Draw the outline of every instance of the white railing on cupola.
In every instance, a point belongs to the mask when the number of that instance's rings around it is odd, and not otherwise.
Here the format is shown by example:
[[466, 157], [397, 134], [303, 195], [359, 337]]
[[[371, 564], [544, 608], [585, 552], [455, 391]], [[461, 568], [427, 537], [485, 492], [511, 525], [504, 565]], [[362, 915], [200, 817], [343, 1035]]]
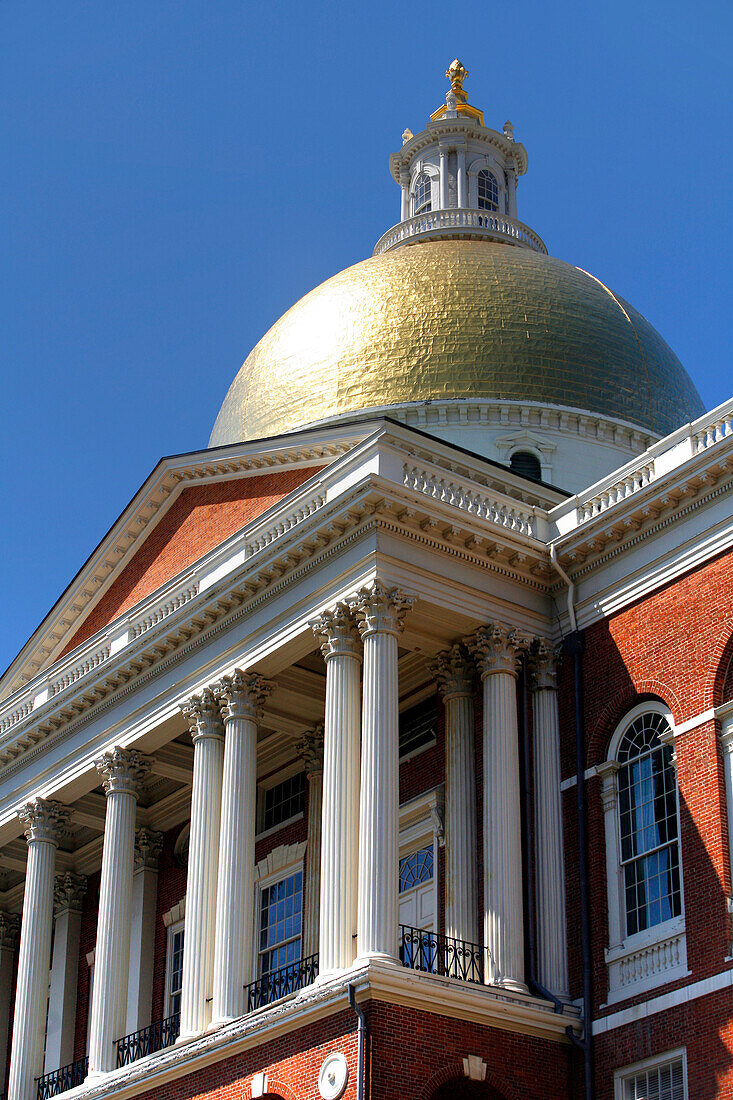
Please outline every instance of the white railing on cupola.
[[428, 212], [411, 217], [388, 230], [379, 240], [374, 249], [375, 256], [397, 247], [423, 240], [449, 238], [501, 241], [547, 254], [547, 249], [541, 238], [523, 223], [509, 216], [483, 210], [459, 209], [443, 209]]

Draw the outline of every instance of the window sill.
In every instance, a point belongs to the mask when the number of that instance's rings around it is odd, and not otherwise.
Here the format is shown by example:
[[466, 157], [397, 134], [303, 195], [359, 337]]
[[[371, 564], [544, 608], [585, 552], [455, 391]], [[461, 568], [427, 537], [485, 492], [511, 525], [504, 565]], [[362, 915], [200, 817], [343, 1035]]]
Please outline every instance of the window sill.
[[613, 1004], [637, 995], [682, 977], [688, 976], [685, 926], [683, 918], [677, 918], [628, 938], [620, 945], [606, 949], [605, 954], [609, 977], [609, 994], [606, 1004]]

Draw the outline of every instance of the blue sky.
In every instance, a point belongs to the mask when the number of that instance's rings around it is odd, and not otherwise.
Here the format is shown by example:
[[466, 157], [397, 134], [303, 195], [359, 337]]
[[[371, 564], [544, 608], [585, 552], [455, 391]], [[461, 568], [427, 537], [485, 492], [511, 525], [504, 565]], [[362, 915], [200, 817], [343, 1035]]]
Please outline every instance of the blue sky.
[[4, 532], [0, 569], [0, 669], [9, 663], [161, 455], [204, 447], [219, 405], [241, 362], [266, 329], [299, 297], [333, 273], [369, 255], [375, 241], [399, 216], [399, 195], [386, 166], [405, 126], [418, 131], [445, 95], [444, 70], [456, 54], [471, 72], [466, 88], [491, 127], [510, 119], [529, 152], [530, 170], [519, 187], [519, 216], [543, 236], [551, 253], [594, 273], [644, 313], [676, 350], [710, 408], [731, 396], [731, 60], [733, 8], [728, 2], [581, 3], [522, 0], [495, 6], [476, 3], [299, 3], [172, 0], [25, 2], [0, 6], [0, 196], [4, 422], [0, 487]]

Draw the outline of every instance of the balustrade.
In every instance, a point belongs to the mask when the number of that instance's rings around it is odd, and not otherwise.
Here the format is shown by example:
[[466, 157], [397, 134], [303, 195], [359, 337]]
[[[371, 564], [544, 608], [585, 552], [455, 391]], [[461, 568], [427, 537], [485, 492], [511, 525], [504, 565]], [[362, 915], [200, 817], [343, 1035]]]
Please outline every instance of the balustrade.
[[148, 1055], [171, 1046], [175, 1043], [180, 1031], [180, 1013], [176, 1013], [147, 1027], [123, 1037], [116, 1041], [117, 1058], [116, 1062], [117, 1068], [130, 1064]]
[[386, 232], [379, 240], [374, 249], [375, 256], [416, 238], [446, 235], [457, 230], [461, 236], [494, 240], [504, 240], [546, 254], [547, 250], [541, 238], [528, 227], [514, 218], [491, 211], [453, 208], [428, 211], [401, 222]]
[[421, 972], [447, 976], [478, 984], [484, 984], [485, 960], [487, 949], [480, 945], [463, 941], [437, 933], [405, 925], [400, 925], [400, 961], [405, 968]]
[[[37, 1100], [47, 1100], [82, 1084], [88, 1072], [88, 1057], [85, 1056], [52, 1072], [46, 1074], [36, 1079], [37, 1085]], [[0, 1100], [5, 1100], [5, 1093], [0, 1096]]]
[[259, 979], [245, 987], [245, 996], [248, 1012], [261, 1008], [312, 984], [318, 975], [319, 961], [317, 953], [277, 970], [264, 975]]

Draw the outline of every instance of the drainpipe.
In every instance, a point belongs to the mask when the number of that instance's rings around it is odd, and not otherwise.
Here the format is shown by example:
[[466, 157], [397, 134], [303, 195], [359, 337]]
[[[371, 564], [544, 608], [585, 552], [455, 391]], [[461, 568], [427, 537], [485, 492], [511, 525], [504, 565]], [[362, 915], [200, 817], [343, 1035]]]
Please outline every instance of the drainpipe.
[[367, 1038], [367, 1027], [365, 1013], [357, 1004], [355, 986], [352, 982], [347, 985], [349, 1005], [356, 1015], [358, 1022], [357, 1035], [358, 1043], [357, 1066], [357, 1091], [356, 1096], [357, 1100], [364, 1100], [364, 1079], [365, 1049]]
[[578, 855], [583, 985], [583, 1040], [578, 1039], [570, 1026], [566, 1030], [567, 1037], [583, 1052], [584, 1064], [585, 1100], [594, 1100], [594, 1057], [592, 1035], [592, 962], [590, 928], [590, 906], [588, 876], [587, 830], [587, 812], [585, 786], [584, 720], [582, 666], [582, 656], [584, 645], [583, 633], [578, 630], [574, 604], [574, 585], [557, 560], [555, 545], [550, 543], [550, 559], [553, 566], [567, 587], [567, 607], [572, 632], [564, 639], [565, 650], [573, 659], [576, 766], [576, 804], [579, 854]]

